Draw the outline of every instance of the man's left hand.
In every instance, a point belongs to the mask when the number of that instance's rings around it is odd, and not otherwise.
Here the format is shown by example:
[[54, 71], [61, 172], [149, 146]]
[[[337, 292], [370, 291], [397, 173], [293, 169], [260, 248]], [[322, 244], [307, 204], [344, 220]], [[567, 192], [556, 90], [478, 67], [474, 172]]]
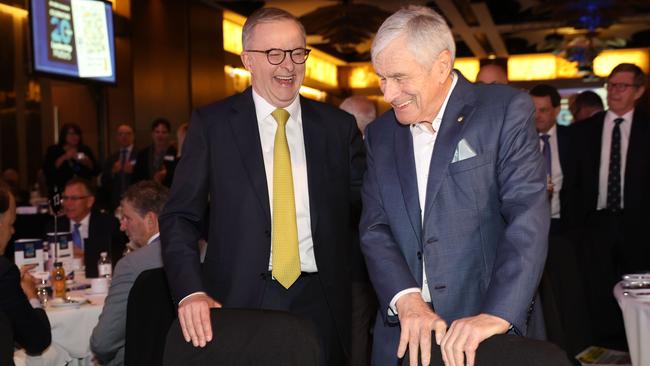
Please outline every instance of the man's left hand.
[[510, 326], [509, 322], [501, 318], [488, 314], [483, 313], [475, 316], [459, 319], [453, 322], [444, 337], [441, 343], [441, 352], [446, 366], [461, 366], [465, 365], [464, 360], [466, 358], [466, 366], [474, 366], [476, 351], [480, 343], [493, 335], [506, 333]]

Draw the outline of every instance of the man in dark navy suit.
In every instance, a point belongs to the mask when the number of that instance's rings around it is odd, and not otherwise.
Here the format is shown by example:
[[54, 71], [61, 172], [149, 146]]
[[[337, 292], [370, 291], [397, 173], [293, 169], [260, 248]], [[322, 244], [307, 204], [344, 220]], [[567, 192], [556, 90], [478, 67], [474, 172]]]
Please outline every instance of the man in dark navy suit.
[[[213, 338], [209, 315], [209, 307], [230, 307], [284, 310], [299, 315], [312, 322], [323, 347], [323, 365], [345, 365], [350, 339], [350, 207], [357, 200], [363, 169], [362, 139], [352, 116], [334, 107], [300, 97], [298, 92], [305, 75], [305, 62], [308, 56], [304, 28], [293, 16], [279, 9], [263, 8], [251, 15], [244, 24], [242, 62], [251, 73], [252, 87], [239, 94], [199, 109], [194, 112], [172, 187], [170, 200], [160, 218], [163, 259], [172, 294], [179, 305], [179, 319], [186, 339], [196, 346], [203, 346]], [[203, 266], [199, 262], [199, 224], [208, 203], [210, 207], [208, 247]]]
[[540, 150], [544, 158], [544, 164], [547, 175], [547, 187], [551, 204], [551, 235], [561, 232], [561, 194], [563, 182], [563, 172], [567, 167], [569, 140], [569, 134], [568, 127], [557, 125], [557, 118], [561, 109], [561, 97], [556, 88], [546, 84], [538, 84], [529, 91], [535, 106], [535, 126], [539, 136]]

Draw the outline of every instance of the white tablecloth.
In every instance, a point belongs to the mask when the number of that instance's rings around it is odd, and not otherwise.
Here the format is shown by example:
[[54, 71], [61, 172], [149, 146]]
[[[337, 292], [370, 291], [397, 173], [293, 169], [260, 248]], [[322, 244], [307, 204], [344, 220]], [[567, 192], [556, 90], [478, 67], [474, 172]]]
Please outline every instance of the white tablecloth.
[[622, 311], [631, 360], [634, 366], [646, 366], [650, 365], [650, 300], [642, 300], [631, 295], [624, 295], [624, 290], [621, 286], [622, 283], [618, 283], [614, 289], [614, 294]]
[[30, 366], [55, 366], [64, 365], [68, 362], [72, 365], [92, 365], [92, 356], [89, 343], [90, 336], [97, 323], [102, 310], [106, 294], [100, 295], [88, 295], [82, 291], [74, 292], [69, 292], [69, 296], [84, 296], [90, 300], [92, 304], [85, 304], [77, 308], [57, 308], [49, 306], [45, 309], [51, 326], [52, 338], [52, 344], [41, 356], [28, 356], [21, 352], [15, 352], [14, 361], [17, 366], [23, 365]]

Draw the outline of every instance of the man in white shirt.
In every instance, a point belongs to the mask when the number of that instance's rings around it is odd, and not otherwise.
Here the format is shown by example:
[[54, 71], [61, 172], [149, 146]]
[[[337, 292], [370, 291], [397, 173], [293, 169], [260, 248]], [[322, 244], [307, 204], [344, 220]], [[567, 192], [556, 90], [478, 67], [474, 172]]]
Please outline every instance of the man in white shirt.
[[[242, 33], [243, 46], [242, 63], [251, 73], [252, 87], [239, 94], [198, 109], [194, 112], [184, 145], [183, 157], [177, 167], [169, 202], [160, 218], [163, 257], [172, 295], [179, 304], [179, 319], [186, 340], [201, 348], [213, 339], [209, 307], [232, 307], [288, 311], [311, 322], [322, 346], [322, 365], [346, 365], [350, 341], [350, 267], [349, 258], [352, 223], [350, 216], [351, 206], [358, 202], [363, 166], [362, 139], [352, 116], [332, 106], [302, 98], [298, 93], [305, 75], [308, 52], [304, 28], [294, 16], [282, 10], [262, 7], [247, 18]], [[209, 204], [208, 248], [202, 267], [199, 261], [198, 242], [200, 221]]]
[[433, 340], [440, 346], [446, 366], [474, 365], [476, 350], [480, 342], [496, 334], [511, 332], [523, 335], [528, 333], [529, 309], [541, 276], [546, 254], [549, 219], [545, 172], [532, 119], [534, 110], [530, 96], [505, 85], [471, 83], [452, 67], [456, 55], [453, 36], [443, 17], [430, 8], [411, 6], [392, 14], [379, 28], [371, 49], [372, 61], [386, 102], [393, 108], [368, 126], [366, 132], [367, 170], [362, 191], [363, 207], [360, 228], [361, 245], [380, 304], [374, 334], [373, 365], [395, 366], [408, 350], [410, 365], [429, 364]]
[[650, 269], [650, 249], [647, 232], [650, 221], [650, 158], [650, 118], [637, 108], [636, 103], [645, 91], [646, 77], [637, 65], [622, 63], [614, 68], [607, 79], [607, 102], [609, 109], [571, 126], [572, 141], [570, 155], [570, 167], [565, 172], [567, 205], [565, 222], [569, 221], [572, 228], [578, 232], [582, 251], [580, 257], [584, 262], [581, 269], [586, 279], [594, 338], [592, 343], [617, 348], [625, 347], [625, 339], [620, 310], [611, 294], [612, 287], [619, 281], [622, 274]]
[[557, 124], [557, 117], [560, 112], [561, 97], [556, 88], [546, 84], [538, 84], [529, 91], [535, 106], [535, 125], [538, 133], [540, 150], [544, 159], [544, 164], [546, 171], [549, 197], [551, 204], [551, 224], [550, 235], [561, 233], [561, 193], [563, 181], [563, 167], [566, 168], [568, 156], [569, 138], [568, 128]]
[[127, 305], [130, 290], [141, 272], [150, 269], [162, 267], [162, 261], [159, 236], [158, 216], [162, 211], [169, 194], [167, 188], [154, 181], [141, 181], [130, 187], [124, 194], [121, 202], [122, 216], [120, 229], [126, 233], [131, 241], [138, 249], [125, 257], [117, 263], [107, 297], [97, 325], [93, 330], [90, 341], [91, 350], [101, 365], [123, 365], [126, 327]]

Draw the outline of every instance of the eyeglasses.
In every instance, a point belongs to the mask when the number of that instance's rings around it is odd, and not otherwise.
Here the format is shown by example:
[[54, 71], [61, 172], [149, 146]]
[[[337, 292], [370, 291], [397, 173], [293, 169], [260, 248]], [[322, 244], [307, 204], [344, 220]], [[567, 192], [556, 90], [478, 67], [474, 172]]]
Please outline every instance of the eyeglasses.
[[62, 195], [61, 197], [61, 201], [68, 201], [66, 200], [72, 201], [76, 201], [90, 197], [90, 195], [78, 196], [70, 196]]
[[606, 85], [607, 90], [614, 90], [618, 92], [623, 92], [629, 88], [630, 87], [638, 88], [640, 86], [635, 84], [621, 83], [615, 83], [607, 82]]
[[285, 59], [287, 53], [291, 54], [290, 55], [290, 59], [296, 64], [304, 64], [306, 61], [311, 50], [306, 48], [297, 48], [290, 50], [286, 50], [274, 48], [267, 50], [245, 50], [248, 52], [265, 53], [267, 57], [268, 62], [273, 65], [278, 65], [282, 63]]

